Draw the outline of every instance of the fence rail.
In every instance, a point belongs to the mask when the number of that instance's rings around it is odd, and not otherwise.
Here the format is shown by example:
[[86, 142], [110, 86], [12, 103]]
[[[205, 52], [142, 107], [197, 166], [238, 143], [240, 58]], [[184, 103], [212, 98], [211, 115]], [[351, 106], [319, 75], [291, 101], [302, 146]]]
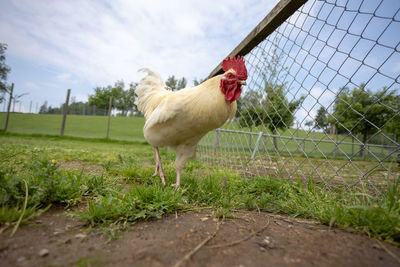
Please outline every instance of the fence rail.
[[[388, 179], [399, 179], [400, 169], [396, 163], [400, 147], [399, 141], [400, 129], [400, 35], [400, 3], [387, 0], [375, 1], [354, 1], [312, 0], [306, 1], [282, 0], [228, 56], [244, 55], [248, 73], [247, 85], [238, 101], [238, 112], [233, 121], [203, 138], [199, 146], [200, 158], [210, 163], [223, 165], [250, 175], [272, 175], [294, 179], [313, 179], [329, 188], [336, 186], [370, 188], [380, 195]], [[221, 64], [210, 73], [209, 77], [222, 73]]]
[[278, 135], [268, 134], [261, 132], [250, 132], [234, 130], [222, 129], [221, 130], [220, 128], [215, 130], [217, 133], [220, 132], [234, 133], [241, 134], [257, 136], [266, 137], [278, 138], [290, 140], [307, 141], [315, 143], [313, 144], [324, 143], [328, 143], [336, 145], [344, 144], [348, 145], [361, 146], [375, 147], [380, 148], [391, 149], [396, 150], [400, 148], [398, 146], [394, 146], [375, 144], [371, 143], [365, 144], [356, 143], [352, 142], [348, 142], [344, 141], [336, 142], [332, 140], [315, 139], [307, 138], [302, 138], [290, 136], [286, 136]]

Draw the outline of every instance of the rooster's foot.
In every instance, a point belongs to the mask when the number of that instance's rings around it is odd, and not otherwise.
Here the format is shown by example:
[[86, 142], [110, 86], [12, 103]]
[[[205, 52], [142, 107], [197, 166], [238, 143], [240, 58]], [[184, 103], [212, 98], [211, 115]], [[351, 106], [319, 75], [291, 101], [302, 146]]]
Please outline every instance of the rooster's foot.
[[175, 184], [172, 184], [171, 186], [177, 189], [180, 189], [180, 185], [178, 184], [179, 185]]
[[160, 174], [160, 177], [163, 185], [165, 186], [166, 185], [165, 176], [164, 174]]

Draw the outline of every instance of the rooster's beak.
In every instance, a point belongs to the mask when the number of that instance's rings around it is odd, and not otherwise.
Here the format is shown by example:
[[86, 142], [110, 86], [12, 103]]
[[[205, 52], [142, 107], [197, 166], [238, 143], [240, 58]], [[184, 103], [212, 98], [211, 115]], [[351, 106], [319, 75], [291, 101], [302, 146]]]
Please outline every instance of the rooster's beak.
[[241, 80], [238, 82], [242, 85], [246, 85], [247, 84], [246, 81], [242, 80]]

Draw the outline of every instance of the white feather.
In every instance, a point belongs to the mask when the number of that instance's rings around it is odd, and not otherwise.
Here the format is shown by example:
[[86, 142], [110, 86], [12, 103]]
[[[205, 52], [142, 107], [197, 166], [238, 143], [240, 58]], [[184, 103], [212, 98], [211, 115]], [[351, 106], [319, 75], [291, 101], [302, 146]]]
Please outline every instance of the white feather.
[[162, 99], [168, 95], [172, 93], [172, 92], [165, 89], [165, 85], [159, 73], [148, 68], [144, 68], [139, 70], [140, 71], [147, 72], [147, 75], [143, 78], [141, 80], [135, 91], [137, 97], [135, 103], [137, 106], [138, 110], [142, 112], [147, 119], [151, 114], [157, 107]]

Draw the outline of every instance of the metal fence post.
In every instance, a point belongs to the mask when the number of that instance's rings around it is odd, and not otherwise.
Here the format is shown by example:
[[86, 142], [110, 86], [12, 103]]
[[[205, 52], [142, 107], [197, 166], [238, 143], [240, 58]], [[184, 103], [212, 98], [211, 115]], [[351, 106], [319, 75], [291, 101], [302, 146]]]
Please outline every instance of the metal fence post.
[[108, 113], [107, 128], [107, 132], [106, 137], [108, 140], [109, 136], [110, 120], [111, 115], [112, 103], [112, 96], [111, 96], [109, 102]]
[[216, 129], [215, 141], [214, 148], [214, 152], [216, 152], [219, 145], [219, 129]]
[[263, 132], [259, 132], [259, 134], [256, 142], [255, 147], [252, 153], [251, 159], [254, 159], [255, 155], [258, 150], [259, 144], [261, 139], [263, 135]]
[[8, 126], [9, 116], [11, 106], [13, 95], [14, 84], [13, 82], [10, 89], [10, 93], [9, 100], [7, 110], [5, 122], [4, 129], [4, 131], [6, 131]]
[[68, 89], [67, 94], [66, 101], [64, 105], [63, 114], [62, 123], [60, 132], [60, 136], [63, 136], [64, 134], [64, 132], [66, 120], [68, 109], [69, 101], [71, 90], [72, 89]]

